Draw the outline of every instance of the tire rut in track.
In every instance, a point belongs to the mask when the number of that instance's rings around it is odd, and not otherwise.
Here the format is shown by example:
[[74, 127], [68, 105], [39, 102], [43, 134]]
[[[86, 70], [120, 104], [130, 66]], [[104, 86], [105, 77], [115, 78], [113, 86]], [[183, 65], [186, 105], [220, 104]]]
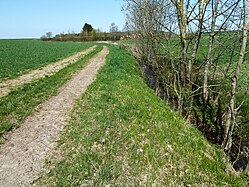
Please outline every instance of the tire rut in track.
[[9, 94], [13, 88], [15, 88], [27, 83], [30, 83], [33, 79], [37, 79], [42, 78], [46, 76], [50, 76], [56, 73], [70, 64], [75, 63], [78, 59], [82, 58], [93, 51], [96, 47], [96, 45], [93, 46], [81, 52], [75, 54], [66, 58], [51, 64], [46, 65], [48, 66], [43, 67], [40, 69], [34, 70], [27, 74], [25, 74], [15, 79], [11, 79], [0, 83], [0, 97], [3, 97]]
[[97, 74], [98, 69], [102, 66], [109, 51], [108, 47], [105, 46], [102, 51], [90, 60], [87, 66], [86, 66], [65, 85], [60, 90], [58, 95], [52, 97], [40, 105], [38, 111], [27, 119], [24, 123], [20, 125], [20, 128], [11, 133], [8, 141], [0, 147], [0, 186], [8, 187], [23, 186], [29, 186], [38, 176], [44, 168], [44, 160], [50, 155], [52, 148], [56, 145], [55, 140], [59, 138], [59, 134], [65, 125], [75, 101], [80, 95], [86, 91], [88, 85], [90, 85], [94, 80]]

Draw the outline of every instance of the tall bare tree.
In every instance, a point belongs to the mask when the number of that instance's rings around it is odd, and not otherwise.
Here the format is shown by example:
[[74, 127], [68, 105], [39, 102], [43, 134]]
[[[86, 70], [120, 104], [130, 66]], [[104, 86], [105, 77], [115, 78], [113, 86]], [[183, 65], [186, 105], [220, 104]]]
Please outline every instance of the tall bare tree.
[[209, 41], [209, 45], [208, 50], [206, 61], [204, 73], [203, 93], [203, 97], [206, 102], [208, 98], [208, 83], [209, 69], [210, 65], [212, 62], [212, 53], [214, 40], [215, 30], [216, 23], [218, 11], [218, 5], [220, 0], [212, 0], [212, 14], [211, 29]]
[[237, 112], [236, 97], [238, 84], [238, 80], [241, 66], [244, 60], [246, 49], [247, 40], [248, 32], [248, 0], [243, 0], [243, 8], [244, 12], [243, 21], [243, 29], [242, 42], [240, 50], [238, 62], [237, 62], [233, 77], [232, 76], [231, 92], [231, 96], [228, 113], [227, 122], [226, 120], [224, 139], [223, 145], [225, 150], [229, 152], [231, 150], [233, 134], [234, 133], [234, 129], [236, 125], [236, 118]]

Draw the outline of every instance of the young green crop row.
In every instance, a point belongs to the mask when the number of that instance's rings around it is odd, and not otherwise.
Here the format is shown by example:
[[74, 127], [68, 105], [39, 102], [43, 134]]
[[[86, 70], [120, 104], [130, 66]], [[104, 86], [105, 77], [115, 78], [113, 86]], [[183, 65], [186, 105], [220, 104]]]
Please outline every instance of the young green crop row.
[[26, 73], [32, 70], [37, 69], [48, 64], [71, 55], [74, 53], [81, 51], [93, 45], [94, 44], [87, 43], [65, 42], [44, 42], [37, 40], [0, 40], [0, 81], [6, 79], [11, 79]]

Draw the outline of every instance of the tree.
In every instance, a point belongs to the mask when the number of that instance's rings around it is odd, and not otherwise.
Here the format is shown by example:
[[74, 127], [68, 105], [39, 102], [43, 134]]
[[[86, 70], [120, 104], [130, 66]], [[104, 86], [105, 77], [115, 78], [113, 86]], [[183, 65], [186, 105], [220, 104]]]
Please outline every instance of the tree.
[[212, 62], [210, 61], [213, 59], [211, 59], [214, 42], [215, 28], [217, 17], [218, 5], [220, 0], [215, 0], [215, 1], [212, 6], [211, 30], [209, 40], [209, 46], [206, 61], [204, 73], [203, 93], [203, 97], [205, 102], [207, 102], [208, 98], [208, 84], [209, 68]]
[[46, 38], [49, 39], [51, 39], [53, 34], [51, 33], [53, 32], [47, 32], [46, 34]]
[[109, 32], [111, 33], [110, 37], [111, 35], [110, 39], [116, 41], [114, 40], [118, 40], [117, 39], [118, 25], [117, 27], [116, 25], [114, 22], [110, 24], [112, 25], [109, 27]]
[[40, 39], [44, 41], [51, 40], [53, 35], [52, 32], [48, 32], [44, 35], [42, 35]]
[[110, 26], [109, 31], [111, 33], [118, 32], [118, 26], [116, 26], [116, 24], [114, 22], [110, 24], [112, 25]]
[[239, 75], [241, 66], [244, 61], [246, 51], [246, 47], [248, 34], [248, 0], [243, 0], [243, 7], [244, 11], [243, 22], [243, 28], [242, 41], [239, 56], [238, 62], [237, 62], [233, 77], [232, 76], [231, 92], [231, 96], [228, 113], [227, 121], [225, 127], [225, 131], [223, 145], [224, 149], [228, 152], [231, 150], [232, 144], [232, 139], [235, 127], [236, 127], [237, 113], [238, 109], [236, 105], [236, 99], [238, 84]]
[[95, 29], [93, 29], [91, 33], [92, 35], [92, 40], [95, 41], [97, 40], [97, 33]]
[[87, 32], [88, 33], [92, 31], [93, 29], [93, 28], [90, 24], [86, 23], [85, 23], [82, 29], [83, 32]]

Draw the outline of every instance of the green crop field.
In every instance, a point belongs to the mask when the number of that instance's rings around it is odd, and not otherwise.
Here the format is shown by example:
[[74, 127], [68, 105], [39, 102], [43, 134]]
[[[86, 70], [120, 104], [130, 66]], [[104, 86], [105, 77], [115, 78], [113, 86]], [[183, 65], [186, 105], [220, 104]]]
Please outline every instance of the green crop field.
[[[71, 79], [75, 72], [83, 68], [85, 64], [87, 64], [88, 60], [98, 53], [102, 48], [100, 44], [96, 49], [87, 55], [76, 62], [67, 66], [55, 74], [47, 77], [36, 80], [30, 83], [25, 84], [10, 92], [9, 95], [0, 98], [0, 145], [3, 141], [3, 135], [7, 132], [19, 126], [25, 119], [28, 116], [34, 112], [36, 107], [47, 99], [51, 96], [58, 93], [58, 88], [64, 84]], [[75, 50], [77, 45], [79, 49], [83, 49], [94, 44], [88, 44], [66, 43], [55, 43], [26, 40], [27, 41], [18, 41], [26, 43], [27, 46], [30, 41], [30, 44], [35, 43], [41, 46], [44, 46], [43, 50], [46, 51], [46, 45], [57, 46], [65, 46], [64, 49], [69, 49], [67, 52], [70, 51], [70, 45]], [[14, 68], [16, 63], [12, 61], [13, 66]], [[32, 66], [32, 63], [28, 64]], [[39, 65], [37, 61], [37, 66]], [[35, 56], [35, 53], [32, 54]]]
[[87, 43], [65, 42], [44, 42], [37, 40], [0, 40], [0, 81], [6, 79], [14, 78], [30, 71], [31, 70], [37, 69], [48, 64], [64, 58], [73, 54], [73, 53], [81, 51], [93, 45], [94, 44]]

